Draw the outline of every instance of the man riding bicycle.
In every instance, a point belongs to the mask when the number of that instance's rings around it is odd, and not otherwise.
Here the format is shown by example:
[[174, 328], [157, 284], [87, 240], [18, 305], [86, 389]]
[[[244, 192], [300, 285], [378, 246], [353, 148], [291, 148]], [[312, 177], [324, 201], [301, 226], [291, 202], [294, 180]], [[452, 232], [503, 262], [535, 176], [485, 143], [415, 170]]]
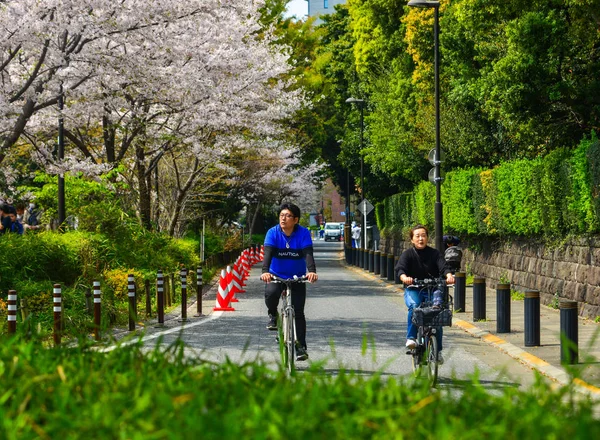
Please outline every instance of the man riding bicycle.
[[[447, 284], [454, 284], [454, 277], [441, 252], [427, 245], [428, 241], [428, 229], [420, 224], [413, 227], [410, 232], [410, 239], [413, 245], [402, 253], [395, 267], [396, 272], [400, 280], [405, 286], [404, 297], [405, 303], [408, 308], [408, 318], [406, 348], [411, 349], [415, 348], [416, 344], [417, 328], [412, 322], [413, 309], [421, 304], [425, 293], [412, 286], [414, 279], [437, 278], [443, 275], [446, 279]], [[443, 364], [443, 359], [441, 355], [442, 347], [442, 327], [438, 327], [436, 333], [439, 349], [438, 364]]]
[[[284, 203], [279, 210], [279, 224], [268, 230], [264, 242], [264, 256], [261, 279], [266, 282], [265, 295], [265, 303], [268, 309], [269, 321], [267, 326], [268, 330], [277, 330], [277, 309], [282, 291], [286, 288], [285, 284], [269, 283], [272, 279], [272, 274], [280, 278], [289, 279], [295, 276], [300, 277], [306, 275], [308, 282], [315, 282], [318, 278], [313, 253], [313, 248], [310, 230], [298, 224], [301, 215], [299, 207], [290, 203]], [[306, 297], [306, 285], [302, 283], [293, 283], [292, 288], [292, 303], [295, 313], [297, 338], [300, 345], [296, 351], [298, 361], [307, 360], [308, 356], [306, 342], [306, 322], [304, 312]]]

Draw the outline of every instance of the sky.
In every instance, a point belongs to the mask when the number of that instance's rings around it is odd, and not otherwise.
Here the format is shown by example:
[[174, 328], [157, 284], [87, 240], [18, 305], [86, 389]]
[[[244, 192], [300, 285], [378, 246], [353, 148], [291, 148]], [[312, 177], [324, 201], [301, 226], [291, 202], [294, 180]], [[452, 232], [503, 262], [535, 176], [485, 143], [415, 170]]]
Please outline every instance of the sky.
[[308, 14], [308, 2], [305, 0], [291, 0], [288, 5], [287, 16], [295, 16], [301, 18]]

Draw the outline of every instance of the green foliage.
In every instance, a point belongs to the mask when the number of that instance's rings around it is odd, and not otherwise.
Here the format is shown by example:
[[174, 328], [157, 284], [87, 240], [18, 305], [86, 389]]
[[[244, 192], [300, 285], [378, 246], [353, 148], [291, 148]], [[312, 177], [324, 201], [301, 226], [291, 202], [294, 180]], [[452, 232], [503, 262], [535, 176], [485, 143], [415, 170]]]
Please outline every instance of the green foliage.
[[[480, 384], [476, 377], [440, 391], [432, 390], [425, 383], [400, 377], [387, 378], [377, 374], [365, 376], [342, 370], [333, 376], [316, 366], [291, 378], [282, 369], [275, 371], [260, 363], [235, 364], [228, 362], [216, 365], [185, 355], [183, 343], [148, 350], [139, 344], [102, 353], [82, 347], [52, 349], [13, 338], [0, 344], [0, 375], [3, 385], [0, 409], [0, 420], [7, 439], [45, 438], [194, 438], [217, 439], [259, 438], [288, 439], [323, 438], [331, 439], [450, 438], [472, 439], [489, 438], [599, 438], [600, 425], [595, 415], [599, 405], [590, 399], [574, 398], [568, 387], [557, 389], [540, 377], [528, 392], [512, 386], [490, 390], [490, 384]], [[405, 415], [426, 416], [423, 423], [402, 423]]]
[[[444, 205], [444, 229], [458, 234], [492, 236], [543, 236], [550, 238], [575, 233], [594, 233], [600, 231], [598, 176], [600, 144], [593, 133], [590, 139], [584, 139], [574, 151], [559, 148], [543, 158], [514, 160], [487, 170], [471, 168], [449, 172], [442, 186], [442, 201]], [[407, 228], [414, 221], [430, 226], [434, 224], [435, 185], [423, 181], [410, 193], [393, 196], [385, 200], [385, 231]], [[397, 212], [399, 198], [409, 200], [412, 196], [414, 201], [414, 210], [405, 210], [401, 213]]]

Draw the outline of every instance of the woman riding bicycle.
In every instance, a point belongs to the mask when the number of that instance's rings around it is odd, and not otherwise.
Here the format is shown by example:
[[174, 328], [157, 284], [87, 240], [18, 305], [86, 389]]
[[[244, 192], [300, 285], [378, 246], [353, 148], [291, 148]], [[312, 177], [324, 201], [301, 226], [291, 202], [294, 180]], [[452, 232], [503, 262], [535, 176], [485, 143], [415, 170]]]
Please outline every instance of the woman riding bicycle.
[[[277, 330], [277, 309], [282, 291], [287, 287], [283, 284], [269, 283], [272, 279], [272, 274], [285, 279], [305, 276], [309, 282], [317, 281], [316, 267], [313, 255], [313, 247], [310, 231], [298, 224], [301, 215], [299, 207], [290, 203], [284, 203], [279, 210], [279, 225], [273, 227], [267, 231], [264, 243], [264, 256], [261, 279], [266, 282], [265, 297], [265, 302], [268, 309], [269, 321], [267, 328], [271, 330]], [[306, 285], [302, 283], [293, 283], [292, 288], [292, 303], [295, 313], [297, 337], [300, 347], [296, 348], [297, 360], [306, 360], [308, 356], [306, 344], [306, 322], [304, 312], [306, 297]]]
[[[414, 279], [437, 278], [445, 276], [447, 284], [454, 284], [454, 278], [441, 252], [427, 245], [428, 241], [428, 230], [425, 226], [418, 224], [410, 230], [410, 239], [413, 246], [402, 253], [395, 267], [396, 272], [400, 280], [405, 286], [404, 297], [405, 303], [408, 308], [408, 318], [406, 348], [413, 349], [416, 345], [417, 328], [412, 322], [413, 309], [422, 303], [427, 292], [411, 287]], [[442, 327], [438, 327], [436, 333], [440, 353], [442, 350]], [[443, 364], [443, 359], [439, 352], [438, 358], [438, 364]]]

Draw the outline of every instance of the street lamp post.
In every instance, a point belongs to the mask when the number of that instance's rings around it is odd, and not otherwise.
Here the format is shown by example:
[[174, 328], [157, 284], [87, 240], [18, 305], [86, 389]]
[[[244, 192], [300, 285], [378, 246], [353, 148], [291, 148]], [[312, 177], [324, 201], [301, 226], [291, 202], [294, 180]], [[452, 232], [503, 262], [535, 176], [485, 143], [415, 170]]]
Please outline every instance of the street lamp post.
[[[364, 165], [364, 160], [362, 152], [363, 148], [364, 130], [364, 110], [365, 100], [351, 97], [345, 101], [346, 103], [355, 104], [360, 108], [360, 173], [361, 189], [361, 193], [363, 200], [366, 200], [366, 197], [364, 185], [364, 177], [363, 173]], [[367, 249], [367, 218], [366, 209], [363, 209], [363, 217], [364, 243], [362, 247], [363, 249]]]
[[434, 173], [436, 190], [435, 215], [435, 244], [437, 249], [442, 252], [443, 250], [443, 214], [441, 198], [441, 184], [442, 180], [440, 167], [441, 163], [440, 132], [439, 78], [439, 8], [440, 4], [439, 1], [420, 0], [410, 0], [407, 6], [421, 8], [434, 8], [434, 64], [435, 98], [435, 144]]

